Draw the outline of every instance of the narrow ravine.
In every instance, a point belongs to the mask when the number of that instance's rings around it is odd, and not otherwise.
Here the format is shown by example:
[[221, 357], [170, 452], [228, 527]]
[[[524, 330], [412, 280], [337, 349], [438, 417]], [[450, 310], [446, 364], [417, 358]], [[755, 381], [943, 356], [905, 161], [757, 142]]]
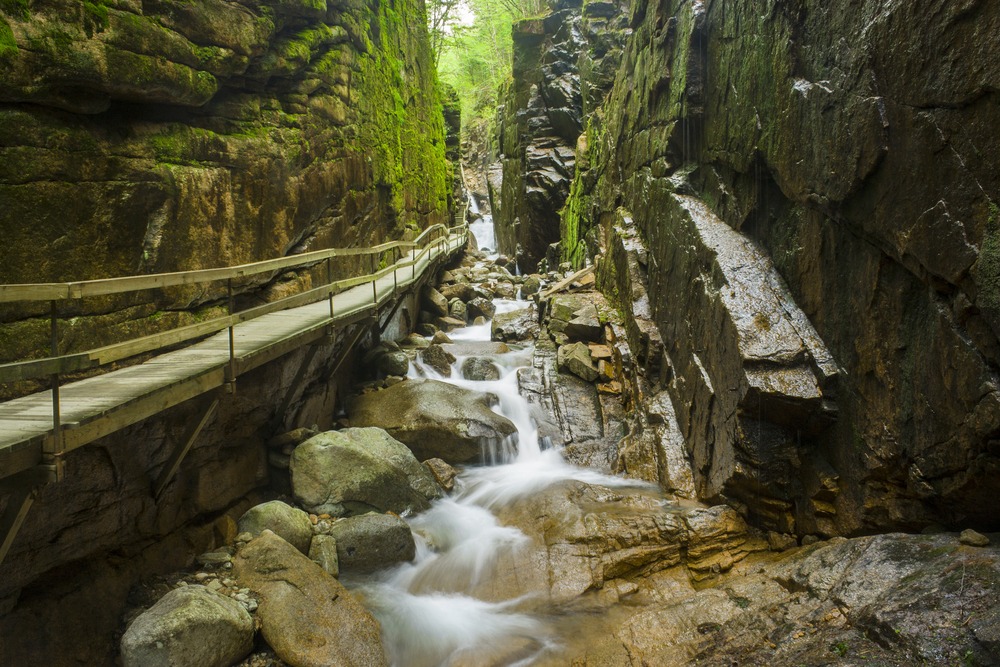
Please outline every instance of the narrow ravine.
[[[503, 525], [494, 512], [557, 483], [573, 480], [612, 487], [642, 486], [635, 481], [611, 476], [566, 463], [558, 449], [541, 440], [528, 403], [519, 390], [518, 371], [531, 366], [534, 344], [526, 344], [489, 356], [499, 371], [499, 380], [464, 380], [461, 366], [471, 355], [457, 355], [449, 375], [443, 375], [419, 358], [411, 364], [409, 377], [433, 379], [492, 395], [497, 399], [493, 410], [516, 424], [517, 435], [500, 443], [484, 443], [481, 464], [464, 468], [458, 476], [453, 494], [435, 502], [430, 510], [407, 518], [418, 546], [415, 560], [366, 577], [345, 577], [344, 584], [359, 591], [380, 622], [389, 657], [397, 667], [431, 667], [473, 658], [478, 664], [530, 665], [544, 654], [558, 650], [560, 643], [552, 626], [530, 595], [500, 600], [490, 599], [490, 581], [499, 558], [520, 556], [531, 541], [520, 529]], [[489, 322], [454, 330], [447, 335], [455, 343], [487, 343], [492, 339]], [[487, 249], [494, 240], [491, 217], [486, 215], [471, 227], [480, 247]], [[525, 300], [494, 299], [497, 315], [529, 307]], [[491, 262], [497, 257], [491, 253], [484, 261]]]

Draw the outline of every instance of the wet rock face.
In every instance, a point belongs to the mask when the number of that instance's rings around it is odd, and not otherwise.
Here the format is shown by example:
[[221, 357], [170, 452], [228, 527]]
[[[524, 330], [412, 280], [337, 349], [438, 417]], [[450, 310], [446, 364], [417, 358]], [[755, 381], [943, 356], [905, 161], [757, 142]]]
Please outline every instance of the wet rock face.
[[996, 442], [1000, 433], [999, 326], [995, 317], [999, 175], [987, 166], [1000, 160], [996, 145], [981, 146], [977, 130], [1000, 122], [996, 96], [1000, 65], [983, 55], [1000, 23], [1000, 8], [985, 2], [951, 3], [935, 0], [889, 5], [873, 1], [835, 10], [812, 1], [763, 13], [754, 2], [711, 4], [656, 0], [637, 4], [630, 20], [634, 30], [602, 120], [593, 124], [564, 218], [564, 240], [590, 239], [590, 251], [603, 255], [598, 280], [619, 295], [631, 348], [649, 380], [669, 393], [695, 470], [695, 485], [703, 498], [723, 494], [778, 532], [833, 533], [921, 526], [931, 522], [997, 527], [987, 499], [1000, 491]]
[[636, 581], [607, 581], [592, 604], [610, 604], [620, 599], [629, 603], [572, 633], [564, 655], [543, 665], [578, 664], [590, 666], [639, 663], [679, 667], [694, 664], [730, 664], [737, 655], [740, 664], [789, 666], [851, 662], [870, 662], [901, 667], [922, 662], [992, 664], [999, 659], [995, 637], [996, 580], [999, 573], [996, 553], [959, 546], [955, 535], [915, 536], [898, 534], [852, 539], [839, 538], [776, 556], [756, 553], [737, 563], [729, 573], [714, 577], [709, 587], [696, 586], [677, 568], [654, 573]]
[[603, 8], [590, 12], [568, 3], [556, 8], [548, 17], [522, 20], [514, 24], [514, 80], [506, 92], [499, 118], [502, 174], [502, 189], [491, 182], [491, 197], [500, 251], [515, 258], [522, 270], [533, 271], [549, 245], [559, 240], [559, 211], [566, 199], [576, 165], [576, 146], [587, 117], [609, 86], [620, 51], [614, 44], [625, 17], [616, 3], [599, 3]]
[[[426, 33], [409, 27], [425, 23], [423, 4], [408, 0], [391, 7], [361, 3], [285, 2], [242, 3], [216, 0], [191, 5], [181, 2], [12, 2], [0, 7], [0, 195], [0, 237], [0, 283], [62, 281], [232, 265], [330, 246], [373, 245], [415, 227], [448, 220], [444, 128]], [[164, 321], [188, 316], [177, 312], [223, 296], [214, 286], [207, 292], [188, 289], [144, 297], [139, 303], [84, 302], [65, 315], [102, 315], [93, 323], [87, 318], [64, 323], [63, 352], [110, 343], [127, 330], [150, 330], [165, 309]], [[0, 338], [0, 358], [21, 358], [48, 344], [48, 334], [29, 321]], [[22, 319], [33, 312], [5, 313], [3, 319]], [[260, 287], [239, 283], [238, 292]]]

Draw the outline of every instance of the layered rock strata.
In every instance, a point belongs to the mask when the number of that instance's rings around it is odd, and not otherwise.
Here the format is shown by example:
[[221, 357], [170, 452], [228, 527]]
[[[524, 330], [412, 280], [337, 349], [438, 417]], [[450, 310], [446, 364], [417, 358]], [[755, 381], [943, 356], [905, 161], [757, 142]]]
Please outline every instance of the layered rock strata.
[[[425, 24], [424, 4], [306, 1], [254, 3], [214, 0], [193, 5], [167, 0], [141, 3], [113, 0], [82, 3], [61, 0], [43, 3], [9, 2], [0, 6], [0, 234], [0, 283], [77, 280], [232, 265], [324, 248], [374, 244], [449, 218], [447, 204], [451, 188], [445, 157], [444, 120], [426, 33], [408, 26]], [[187, 322], [225, 295], [224, 284], [138, 295], [128, 302], [94, 298], [64, 306], [60, 324], [62, 354]], [[1, 312], [0, 351], [4, 361], [48, 351], [47, 311], [47, 303]], [[259, 291], [262, 285], [236, 281], [236, 293]], [[346, 274], [356, 267], [345, 261], [334, 268]], [[277, 276], [277, 290], [287, 290], [287, 276]]]

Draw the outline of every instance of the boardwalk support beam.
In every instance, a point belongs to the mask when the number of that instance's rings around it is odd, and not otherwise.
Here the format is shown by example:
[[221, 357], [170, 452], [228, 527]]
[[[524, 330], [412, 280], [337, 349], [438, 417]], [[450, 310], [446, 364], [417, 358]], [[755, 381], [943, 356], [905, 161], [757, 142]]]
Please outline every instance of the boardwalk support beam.
[[220, 400], [216, 397], [209, 397], [202, 402], [203, 406], [207, 405], [198, 421], [191, 424], [183, 439], [175, 450], [166, 464], [156, 484], [154, 496], [158, 500], [179, 468], [181, 463], [191, 448], [193, 444], [218, 407]]
[[3, 539], [0, 543], [0, 564], [5, 559], [17, 534], [24, 522], [28, 512], [37, 496], [38, 488], [33, 486], [28, 486], [18, 490], [9, 497], [7, 506], [2, 517], [0, 517], [0, 535]]

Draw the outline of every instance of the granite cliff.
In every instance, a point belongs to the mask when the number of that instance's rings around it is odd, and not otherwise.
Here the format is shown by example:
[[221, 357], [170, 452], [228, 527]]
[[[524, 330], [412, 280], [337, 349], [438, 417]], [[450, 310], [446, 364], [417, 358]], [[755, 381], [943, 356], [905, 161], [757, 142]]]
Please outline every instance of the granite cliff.
[[[997, 240], [1000, 154], [987, 129], [1000, 122], [1000, 65], [990, 54], [1000, 10], [988, 2], [866, 0], [836, 7], [808, 0], [786, 3], [637, 0], [628, 11], [624, 56], [606, 100], [586, 115], [586, 130], [576, 143], [573, 186], [558, 182], [546, 206], [561, 206], [561, 259], [577, 264], [594, 257], [601, 285], [624, 312], [634, 366], [631, 384], [641, 403], [654, 407], [669, 398], [693, 473], [698, 497], [735, 504], [755, 525], [783, 532], [829, 535], [919, 529], [934, 524], [995, 529], [1000, 412]], [[662, 448], [643, 431], [652, 422], [646, 414], [620, 446], [621, 469], [652, 469], [668, 489]], [[543, 74], [511, 89], [543, 91], [560, 82], [542, 54], [534, 70]], [[554, 6], [544, 34], [560, 35], [578, 25]], [[508, 135], [520, 121], [508, 107], [502, 131], [506, 167], [514, 166]], [[520, 242], [526, 259], [537, 260], [541, 246]], [[513, 177], [513, 184], [533, 178], [530, 164]], [[574, 87], [583, 89], [586, 76], [578, 67]]]

